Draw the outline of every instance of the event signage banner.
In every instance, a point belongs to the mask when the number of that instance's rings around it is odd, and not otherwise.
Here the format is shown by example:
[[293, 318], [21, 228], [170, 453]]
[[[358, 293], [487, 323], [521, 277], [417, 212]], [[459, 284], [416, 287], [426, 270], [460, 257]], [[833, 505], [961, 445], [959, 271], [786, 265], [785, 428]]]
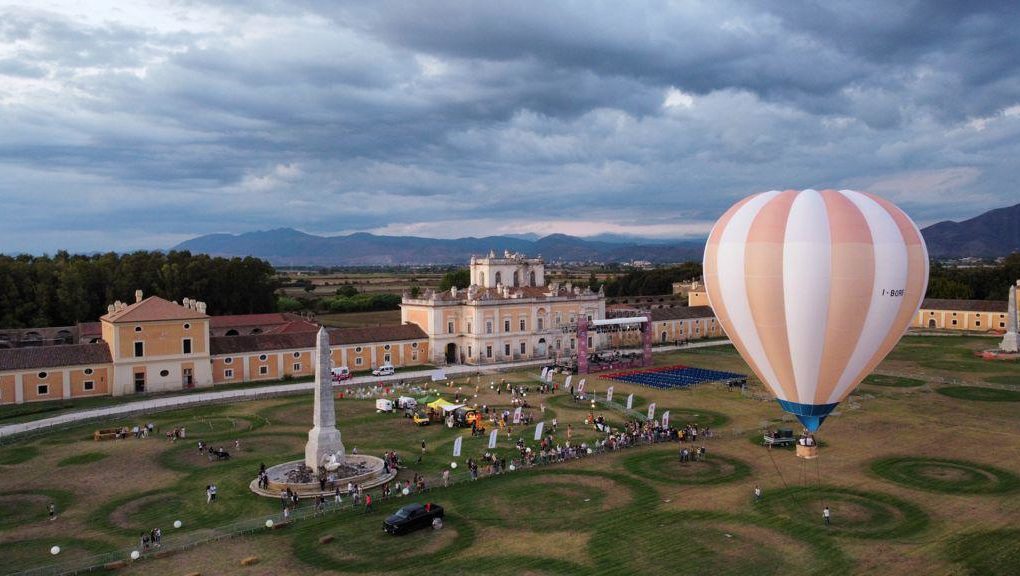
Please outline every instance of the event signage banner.
[[463, 437], [456, 437], [453, 447], [453, 457], [460, 457], [461, 453]]
[[577, 391], [578, 394], [583, 394], [585, 389], [586, 381], [585, 379], [581, 379], [578, 384]]
[[572, 375], [567, 375], [564, 384], [564, 388], [569, 389], [571, 386], [572, 379]]
[[498, 429], [494, 428], [490, 433], [489, 437], [488, 448], [493, 450], [496, 446], [498, 434]]
[[606, 402], [608, 403], [612, 402], [613, 392], [614, 392], [614, 388], [615, 387], [611, 386], [607, 388], [606, 398]]
[[662, 427], [664, 428], [668, 428], [669, 426], [670, 411], [668, 410], [667, 410], [663, 412], [662, 417]]
[[647, 419], [649, 420], [653, 420], [655, 416], [656, 403], [652, 403], [648, 405], [648, 410]]
[[630, 394], [627, 399], [626, 405], [626, 409], [630, 410], [631, 409], [633, 408], [633, 401], [634, 395]]
[[544, 427], [544, 421], [539, 423], [536, 427], [534, 437], [534, 441], [540, 441], [542, 438]]
[[521, 407], [517, 407], [514, 412], [513, 415], [513, 424], [519, 424], [521, 421], [522, 413], [522, 409]]

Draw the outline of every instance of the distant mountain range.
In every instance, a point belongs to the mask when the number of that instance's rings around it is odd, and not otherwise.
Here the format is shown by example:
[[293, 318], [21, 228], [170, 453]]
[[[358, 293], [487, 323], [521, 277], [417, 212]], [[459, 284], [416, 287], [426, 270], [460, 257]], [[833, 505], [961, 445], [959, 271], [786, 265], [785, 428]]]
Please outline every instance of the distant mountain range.
[[[256, 256], [277, 265], [350, 266], [393, 265], [465, 264], [472, 254], [481, 255], [493, 250], [500, 254], [505, 250], [543, 256], [549, 262], [622, 262], [641, 260], [659, 263], [701, 260], [704, 248], [704, 240], [680, 241], [654, 240], [607, 234], [589, 238], [582, 238], [561, 234], [539, 237], [534, 234], [519, 234], [478, 238], [440, 239], [405, 236], [382, 236], [366, 233], [327, 237], [308, 234], [289, 228], [239, 234], [213, 234], [201, 236], [178, 244], [174, 249], [220, 256]], [[935, 258], [998, 257], [1020, 250], [1020, 204], [1010, 207], [996, 209], [962, 222], [943, 221], [922, 229], [930, 255]]]
[[541, 255], [549, 262], [622, 262], [642, 260], [658, 263], [701, 260], [705, 240], [663, 242], [658, 240], [638, 241], [626, 237], [610, 236], [602, 240], [587, 239], [561, 234], [555, 234], [539, 238], [533, 235], [512, 235], [477, 238], [441, 239], [404, 236], [381, 236], [368, 233], [359, 233], [343, 236], [317, 236], [288, 228], [238, 234], [213, 234], [201, 236], [179, 244], [172, 249], [221, 256], [256, 256], [277, 265], [345, 266], [392, 265], [466, 264], [472, 255], [483, 255], [492, 250], [499, 254], [506, 250], [523, 253], [530, 256]]
[[973, 218], [959, 222], [943, 221], [927, 227], [921, 230], [926, 242], [930, 256], [942, 259], [948, 258], [977, 257], [993, 258], [1020, 251], [1020, 204], [991, 210]]

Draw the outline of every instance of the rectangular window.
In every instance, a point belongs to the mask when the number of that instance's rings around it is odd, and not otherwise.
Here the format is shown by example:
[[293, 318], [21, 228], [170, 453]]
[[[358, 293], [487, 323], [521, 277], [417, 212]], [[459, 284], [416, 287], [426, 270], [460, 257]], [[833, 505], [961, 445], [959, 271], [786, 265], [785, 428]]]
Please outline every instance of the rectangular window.
[[510, 330], [510, 320], [505, 318], [504, 323], [504, 332], [509, 334]]
[[521, 332], [526, 331], [526, 320], [522, 317], [519, 321], [519, 328]]
[[561, 348], [561, 340], [559, 339], [558, 338], [555, 342], [555, 348], [556, 350], [560, 350]]
[[571, 338], [570, 341], [570, 348], [571, 350], [575, 349], [576, 344], [576, 340], [573, 338]]
[[521, 342], [520, 345], [520, 352], [522, 355], [526, 354], [526, 344], [525, 342]]
[[448, 321], [448, 333], [450, 334], [454, 333], [454, 322], [452, 321]]
[[486, 334], [492, 334], [493, 329], [492, 322], [487, 320], [486, 325]]
[[958, 324], [958, 321], [955, 319], [953, 319], [951, 323], [954, 327], [955, 326]]
[[227, 379], [233, 379], [234, 375], [234, 373], [233, 369], [225, 369], [224, 372], [224, 378]]
[[48, 395], [48, 385], [44, 384], [39, 384], [41, 385], [37, 385], [37, 395]]
[[86, 391], [92, 391], [95, 389], [95, 385], [94, 381], [88, 380], [83, 382], [83, 389]]
[[562, 323], [561, 322], [562, 318], [560, 313], [556, 313], [555, 316], [555, 325], [558, 326]]
[[144, 392], [145, 388], [145, 372], [135, 372], [134, 375], [134, 382], [135, 392]]
[[262, 375], [267, 375], [268, 373], [268, 366], [262, 365], [263, 366], [259, 366], [259, 374]]
[[511, 345], [508, 343], [504, 345], [504, 356], [508, 358], [511, 354]]
[[142, 357], [144, 354], [144, 343], [136, 341], [134, 344], [134, 357]]
[[192, 339], [187, 338], [183, 340], [183, 354], [192, 354]]
[[357, 366], [361, 366], [363, 363], [363, 358], [361, 357], [356, 357], [355, 360], [355, 365]]
[[486, 357], [488, 358], [492, 358], [492, 353], [493, 353], [491, 345], [487, 345], [489, 346], [486, 346]]
[[587, 344], [588, 348], [592, 348], [593, 346], [593, 341], [591, 336], [587, 337]]
[[302, 370], [302, 366], [300, 363], [297, 363], [293, 364], [293, 371], [295, 372], [299, 372]]
[[391, 355], [389, 354], [385, 354], [384, 357], [384, 363], [390, 363], [391, 361]]
[[589, 315], [588, 313], [587, 318], [588, 323], [590, 323], [593, 321], [593, 317], [590, 313]]
[[468, 357], [471, 357], [472, 355], [472, 346], [469, 345], [468, 348]]
[[537, 329], [540, 331], [544, 329], [544, 319], [540, 317], [537, 320]]
[[412, 361], [417, 361], [418, 357], [418, 352], [415, 350], [413, 350], [411, 355]]

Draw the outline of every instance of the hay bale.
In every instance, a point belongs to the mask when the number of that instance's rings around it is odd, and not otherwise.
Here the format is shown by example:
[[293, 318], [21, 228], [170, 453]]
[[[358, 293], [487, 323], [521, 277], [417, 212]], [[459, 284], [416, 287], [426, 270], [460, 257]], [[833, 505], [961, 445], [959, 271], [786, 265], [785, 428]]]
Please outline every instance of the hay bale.
[[326, 535], [319, 538], [319, 543], [322, 544], [327, 544], [333, 542], [335, 538], [333, 535]]
[[104, 564], [103, 568], [106, 570], [116, 570], [127, 567], [127, 562], [123, 560], [118, 560]]
[[282, 529], [288, 527], [292, 524], [292, 521], [284, 521], [286, 522], [282, 522], [274, 523], [274, 524], [272, 528], [274, 530]]
[[250, 557], [243, 558], [240, 562], [241, 566], [251, 566], [259, 563], [260, 559], [256, 556], [248, 556]]

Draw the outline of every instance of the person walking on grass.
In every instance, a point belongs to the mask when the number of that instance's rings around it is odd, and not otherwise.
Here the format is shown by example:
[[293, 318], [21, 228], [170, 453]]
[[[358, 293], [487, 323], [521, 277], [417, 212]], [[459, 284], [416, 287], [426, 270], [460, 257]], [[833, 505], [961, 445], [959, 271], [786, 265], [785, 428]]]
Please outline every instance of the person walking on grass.
[[830, 510], [828, 506], [825, 506], [823, 510], [823, 517], [825, 526], [830, 526], [830, 522], [831, 514]]
[[756, 484], [754, 488], [754, 502], [756, 503], [760, 502], [760, 501], [762, 497], [762, 491], [759, 485]]
[[443, 476], [442, 474], [444, 487], [448, 487], [449, 485], [449, 479], [450, 473], [448, 469], [443, 471]]
[[365, 512], [366, 514], [372, 511], [372, 498], [370, 493], [366, 492], [365, 497]]
[[48, 510], [49, 520], [52, 521], [56, 519], [56, 508], [55, 503], [50, 503], [48, 506]]

